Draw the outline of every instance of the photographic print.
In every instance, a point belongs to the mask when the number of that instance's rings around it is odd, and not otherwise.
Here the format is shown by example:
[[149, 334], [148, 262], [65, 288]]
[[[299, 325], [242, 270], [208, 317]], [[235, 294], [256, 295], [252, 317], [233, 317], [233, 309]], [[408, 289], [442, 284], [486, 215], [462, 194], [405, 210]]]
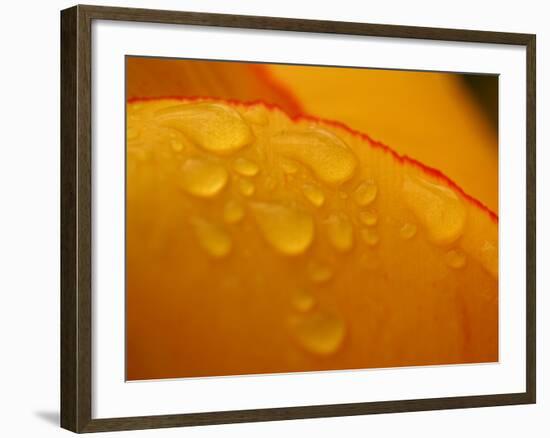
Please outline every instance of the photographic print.
[[326, 371], [499, 362], [498, 182], [498, 76], [436, 72], [126, 56], [126, 379], [137, 380]]

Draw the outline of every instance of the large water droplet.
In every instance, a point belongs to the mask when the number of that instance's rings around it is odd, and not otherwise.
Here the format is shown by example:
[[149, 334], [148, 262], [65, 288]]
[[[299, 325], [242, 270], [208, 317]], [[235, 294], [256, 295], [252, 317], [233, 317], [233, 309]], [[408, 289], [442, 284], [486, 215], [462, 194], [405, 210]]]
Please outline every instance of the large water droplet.
[[244, 210], [240, 203], [233, 200], [229, 200], [225, 205], [223, 213], [224, 220], [229, 224], [233, 224], [237, 223], [243, 219], [244, 215]]
[[325, 221], [328, 237], [332, 245], [338, 250], [343, 252], [348, 251], [353, 247], [353, 225], [347, 216], [343, 213], [329, 215], [331, 216]]
[[302, 190], [305, 196], [308, 200], [312, 204], [317, 207], [321, 207], [324, 203], [325, 199], [325, 196], [322, 190], [318, 186], [310, 184], [307, 184], [303, 186]]
[[463, 202], [454, 191], [447, 187], [435, 184], [422, 179], [405, 176], [403, 187], [403, 191], [407, 205], [413, 212], [421, 223], [426, 228], [429, 237], [432, 242], [436, 244], [444, 245], [452, 243], [460, 237], [463, 231], [466, 221], [466, 210]]
[[221, 258], [227, 256], [231, 250], [232, 246], [231, 236], [221, 227], [198, 218], [194, 218], [192, 221], [200, 246], [211, 256], [215, 258]]
[[325, 311], [317, 311], [310, 314], [304, 315], [295, 319], [291, 323], [291, 328], [296, 339], [303, 348], [309, 352], [320, 355], [329, 355], [335, 353], [342, 344], [346, 334], [346, 325], [342, 318], [332, 313]]
[[232, 153], [252, 143], [254, 138], [251, 130], [237, 111], [229, 106], [219, 103], [202, 102], [176, 105], [158, 110], [155, 115], [161, 124], [179, 130], [198, 146], [210, 152], [221, 154], [227, 154]]
[[257, 175], [259, 171], [258, 165], [254, 162], [245, 158], [240, 157], [236, 159], [233, 163], [233, 167], [236, 172], [243, 176], [247, 176], [249, 177]]
[[378, 189], [375, 183], [371, 181], [364, 181], [355, 189], [354, 193], [354, 197], [355, 201], [359, 206], [363, 207], [368, 205], [372, 203], [376, 198]]
[[445, 261], [447, 265], [455, 269], [458, 269], [464, 267], [466, 263], [466, 255], [461, 251], [457, 249], [450, 249], [445, 255]]
[[274, 150], [287, 157], [298, 161], [308, 168], [322, 181], [327, 184], [338, 185], [350, 179], [353, 175], [358, 162], [354, 155], [343, 141], [331, 132], [317, 128], [302, 132], [285, 132], [275, 135], [271, 141]]
[[297, 255], [303, 253], [312, 243], [314, 236], [314, 223], [312, 217], [307, 213], [299, 209], [280, 204], [272, 203], [253, 203], [251, 206], [254, 215], [262, 234], [268, 243], [275, 249], [285, 255]]
[[198, 197], [209, 198], [215, 196], [225, 187], [228, 179], [228, 174], [225, 168], [221, 165], [215, 162], [198, 158], [190, 158], [182, 165], [182, 175], [180, 179], [180, 186], [188, 193]]

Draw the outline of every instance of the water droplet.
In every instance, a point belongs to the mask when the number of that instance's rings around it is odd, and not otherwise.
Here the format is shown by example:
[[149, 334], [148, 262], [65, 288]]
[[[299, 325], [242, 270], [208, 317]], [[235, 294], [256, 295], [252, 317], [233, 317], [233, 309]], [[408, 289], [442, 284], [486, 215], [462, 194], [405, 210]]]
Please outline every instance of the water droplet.
[[325, 221], [328, 237], [332, 245], [338, 250], [343, 252], [348, 251], [353, 247], [353, 227], [351, 221], [344, 213], [330, 215], [328, 219]]
[[251, 207], [256, 220], [264, 238], [273, 248], [285, 255], [296, 255], [304, 253], [311, 244], [314, 237], [314, 223], [312, 217], [304, 211], [280, 204], [270, 203], [253, 203]]
[[415, 236], [417, 229], [416, 225], [408, 223], [406, 223], [401, 227], [400, 231], [400, 235], [403, 239], [408, 240]]
[[376, 224], [378, 220], [377, 213], [371, 210], [366, 210], [368, 211], [363, 211], [359, 213], [359, 217], [361, 221], [362, 222], [366, 225], [368, 226], [372, 226]]
[[330, 266], [314, 261], [311, 261], [308, 265], [307, 270], [310, 278], [312, 282], [317, 283], [324, 283], [331, 279], [333, 275], [333, 272]]
[[314, 206], [319, 207], [323, 205], [325, 200], [325, 196], [322, 190], [318, 186], [310, 184], [307, 184], [303, 186], [302, 190], [305, 196]]
[[225, 168], [221, 165], [212, 161], [195, 158], [190, 158], [182, 165], [182, 176], [180, 180], [181, 187], [189, 194], [199, 197], [208, 198], [213, 197], [219, 193], [226, 185], [228, 178], [228, 174]]
[[354, 193], [354, 197], [355, 201], [358, 205], [363, 207], [368, 205], [374, 201], [377, 195], [377, 185], [370, 181], [364, 181], [355, 189]]
[[363, 229], [361, 232], [362, 237], [366, 244], [370, 246], [374, 246], [378, 244], [380, 238], [376, 230], [372, 229]]
[[329, 355], [335, 353], [342, 344], [346, 334], [346, 325], [342, 318], [332, 313], [324, 311], [316, 311], [316, 312], [298, 317], [291, 322], [291, 328], [296, 339], [303, 348], [311, 353], [321, 355]]
[[434, 244], [445, 245], [452, 243], [460, 237], [463, 231], [466, 221], [466, 210], [462, 201], [454, 191], [447, 187], [429, 182], [423, 179], [406, 176], [403, 185], [403, 190], [407, 204], [427, 231], [430, 239]]
[[308, 312], [314, 307], [315, 303], [315, 299], [312, 294], [301, 289], [297, 289], [294, 293], [292, 297], [292, 304], [295, 310], [302, 312]]
[[249, 176], [249, 177], [257, 175], [259, 171], [258, 165], [254, 162], [245, 158], [240, 157], [236, 159], [233, 163], [233, 167], [235, 171], [241, 175], [245, 176]]
[[232, 246], [232, 242], [228, 233], [221, 227], [198, 218], [194, 218], [192, 221], [199, 244], [209, 255], [215, 258], [222, 258], [230, 253]]
[[255, 185], [250, 181], [246, 179], [240, 179], [238, 182], [239, 188], [239, 192], [240, 190], [241, 194], [248, 197], [253, 195], [255, 191]]
[[230, 154], [252, 143], [254, 139], [252, 132], [238, 112], [231, 107], [220, 103], [203, 102], [176, 105], [158, 110], [155, 115], [161, 124], [176, 129], [185, 135], [198, 146], [210, 152], [221, 154]]
[[451, 268], [458, 269], [464, 267], [466, 263], [466, 255], [462, 251], [453, 249], [448, 251], [445, 255], [445, 260], [448, 266], [453, 267]]
[[498, 279], [498, 244], [488, 241], [484, 241], [483, 245], [478, 252], [478, 257], [482, 265], [488, 273], [489, 273], [496, 279]]
[[298, 132], [283, 132], [272, 137], [272, 145], [274, 150], [286, 157], [298, 161], [307, 167], [322, 181], [327, 184], [338, 185], [348, 180], [353, 176], [357, 164], [357, 160], [346, 144], [334, 134], [325, 130], [313, 127], [310, 131]]
[[244, 215], [244, 210], [242, 206], [238, 202], [233, 200], [229, 200], [225, 205], [223, 213], [224, 220], [229, 224], [233, 224], [237, 223], [243, 219]]

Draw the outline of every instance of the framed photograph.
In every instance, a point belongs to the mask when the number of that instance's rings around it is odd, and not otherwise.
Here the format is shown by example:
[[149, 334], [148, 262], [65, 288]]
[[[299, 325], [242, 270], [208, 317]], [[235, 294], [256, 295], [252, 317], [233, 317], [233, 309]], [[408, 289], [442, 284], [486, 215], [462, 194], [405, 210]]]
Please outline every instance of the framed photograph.
[[535, 403], [535, 35], [358, 23], [87, 6], [76, 6], [61, 12], [61, 426], [76, 433]]

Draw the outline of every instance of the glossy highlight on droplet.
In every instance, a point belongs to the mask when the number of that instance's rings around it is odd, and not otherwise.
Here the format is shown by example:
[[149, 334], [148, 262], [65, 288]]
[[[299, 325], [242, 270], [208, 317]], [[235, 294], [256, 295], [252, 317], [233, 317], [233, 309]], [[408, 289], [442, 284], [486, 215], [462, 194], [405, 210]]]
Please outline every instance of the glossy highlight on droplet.
[[197, 158], [189, 158], [183, 165], [181, 169], [180, 186], [188, 193], [197, 197], [206, 198], [210, 198], [215, 196], [226, 186], [228, 178], [228, 173], [222, 165], [213, 161]]
[[266, 241], [276, 250], [282, 254], [291, 256], [301, 254], [306, 251], [313, 241], [315, 232], [313, 219], [308, 213], [298, 208], [276, 203], [263, 203], [257, 202], [251, 204], [251, 209], [261, 232]]
[[235, 159], [233, 163], [233, 169], [238, 173], [243, 176], [251, 177], [257, 175], [259, 171], [259, 166], [254, 162], [250, 160], [245, 158], [240, 157]]
[[353, 246], [354, 241], [353, 226], [348, 216], [343, 213], [330, 215], [325, 222], [327, 233], [329, 240], [335, 249], [342, 252], [349, 251]]
[[320, 207], [324, 204], [325, 200], [325, 196], [322, 190], [318, 186], [310, 184], [305, 184], [302, 188], [304, 195], [310, 203], [316, 207]]
[[431, 241], [436, 244], [441, 245], [451, 244], [460, 237], [464, 229], [466, 221], [466, 210], [463, 202], [454, 191], [449, 188], [442, 185], [433, 183], [417, 177], [406, 175], [403, 184], [403, 192], [407, 205], [425, 228]]
[[343, 319], [339, 316], [328, 311], [320, 310], [294, 319], [291, 323], [291, 329], [294, 336], [300, 346], [310, 353], [320, 355], [330, 355], [336, 353], [341, 346], [345, 338], [346, 332], [346, 325]]
[[373, 202], [376, 198], [378, 191], [378, 189], [375, 183], [371, 181], [364, 181], [356, 188], [353, 195], [356, 203], [360, 206], [363, 207], [367, 206]]
[[189, 103], [172, 106], [158, 110], [155, 114], [158, 121], [161, 125], [170, 127], [181, 132], [196, 145], [207, 151], [218, 154], [230, 154], [252, 143], [254, 139], [253, 133], [247, 124], [235, 109], [223, 103], [205, 102]]
[[332, 185], [339, 185], [352, 177], [358, 164], [355, 156], [344, 142], [334, 134], [321, 128], [312, 128], [307, 131], [293, 131], [280, 133], [272, 137], [271, 143], [275, 151], [288, 158], [294, 159], [308, 168], [324, 183]]

